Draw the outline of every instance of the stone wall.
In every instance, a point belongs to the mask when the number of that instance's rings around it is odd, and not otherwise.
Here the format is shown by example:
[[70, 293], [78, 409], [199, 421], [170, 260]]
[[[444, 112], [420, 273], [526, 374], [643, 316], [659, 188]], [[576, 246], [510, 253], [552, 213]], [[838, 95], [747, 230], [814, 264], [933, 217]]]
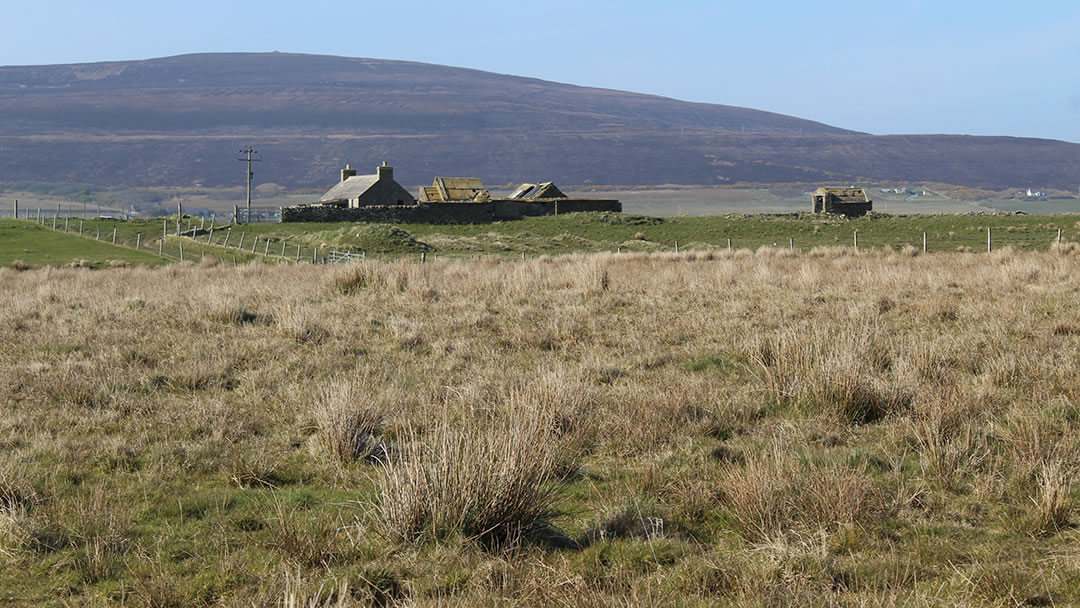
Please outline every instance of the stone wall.
[[841, 215], [848, 217], [858, 217], [868, 214], [872, 209], [872, 202], [854, 202], [826, 201], [824, 207], [825, 212]]
[[416, 205], [394, 206], [371, 206], [356, 208], [329, 207], [318, 205], [300, 205], [281, 208], [281, 222], [362, 222], [452, 224], [480, 224], [503, 220], [520, 219], [524, 217], [550, 215], [567, 213], [591, 211], [600, 212], [621, 212], [621, 203], [616, 200], [590, 199], [563, 199], [539, 201], [528, 201], [502, 199], [483, 203], [420, 203]]
[[356, 222], [465, 224], [490, 223], [494, 217], [492, 203], [439, 203], [398, 206], [370, 206], [355, 208], [324, 207], [319, 205], [299, 205], [281, 208], [281, 222]]
[[501, 220], [520, 219], [524, 217], [550, 215], [579, 212], [621, 212], [622, 208], [621, 204], [618, 200], [595, 199], [557, 199], [533, 201], [508, 199], [493, 200], [495, 218]]

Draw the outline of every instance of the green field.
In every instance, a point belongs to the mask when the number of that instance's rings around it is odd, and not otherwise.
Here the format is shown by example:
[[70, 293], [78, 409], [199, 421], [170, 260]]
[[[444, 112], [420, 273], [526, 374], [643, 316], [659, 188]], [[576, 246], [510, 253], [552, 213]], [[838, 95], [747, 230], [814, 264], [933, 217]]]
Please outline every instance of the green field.
[[17, 265], [30, 267], [75, 265], [99, 268], [118, 265], [138, 265], [155, 266], [165, 264], [170, 260], [151, 253], [113, 245], [109, 242], [79, 237], [75, 234], [61, 232], [26, 221], [0, 220], [0, 265], [5, 266]]
[[[17, 260], [29, 265], [61, 265], [84, 258], [99, 266], [115, 258], [133, 264], [156, 264], [180, 260], [180, 246], [184, 248], [187, 262], [209, 257], [224, 263], [243, 263], [257, 259], [269, 262], [308, 262], [325, 256], [332, 250], [362, 252], [371, 258], [388, 259], [417, 256], [464, 258], [493, 255], [507, 257], [558, 255], [579, 252], [644, 252], [686, 250], [748, 249], [772, 247], [807, 251], [816, 247], [854, 247], [857, 235], [859, 248], [922, 248], [924, 232], [928, 252], [963, 251], [986, 251], [989, 228], [994, 249], [1008, 246], [1020, 250], [1046, 250], [1061, 235], [1066, 242], [1080, 240], [1080, 215], [875, 215], [855, 220], [799, 214], [657, 217], [623, 214], [584, 213], [478, 225], [319, 223], [229, 225], [212, 226], [206, 219], [184, 217], [179, 224], [184, 237], [176, 237], [176, 217], [127, 221], [59, 219], [54, 232], [51, 218], [42, 225], [24, 221], [0, 220], [5, 231], [0, 242], [0, 265], [11, 265]], [[162, 235], [168, 235], [160, 249], [166, 260], [156, 256]], [[110, 246], [115, 230], [117, 248]]]

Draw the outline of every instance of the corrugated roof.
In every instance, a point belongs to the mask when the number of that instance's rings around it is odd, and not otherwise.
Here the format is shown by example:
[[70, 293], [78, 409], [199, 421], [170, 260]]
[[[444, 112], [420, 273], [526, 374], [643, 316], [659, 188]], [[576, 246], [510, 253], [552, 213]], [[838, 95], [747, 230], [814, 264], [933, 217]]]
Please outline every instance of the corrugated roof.
[[349, 177], [335, 186], [325, 194], [324, 194], [320, 200], [325, 201], [340, 199], [354, 199], [360, 196], [378, 181], [378, 175], [358, 175]]
[[488, 196], [488, 192], [484, 187], [481, 180], [474, 178], [451, 178], [435, 177], [432, 187], [422, 187], [420, 191], [422, 201], [430, 202], [475, 201], [479, 195]]
[[515, 191], [507, 197], [511, 199], [538, 199], [561, 198], [566, 198], [566, 195], [559, 190], [552, 182], [544, 182], [539, 184], [525, 183], [521, 184]]

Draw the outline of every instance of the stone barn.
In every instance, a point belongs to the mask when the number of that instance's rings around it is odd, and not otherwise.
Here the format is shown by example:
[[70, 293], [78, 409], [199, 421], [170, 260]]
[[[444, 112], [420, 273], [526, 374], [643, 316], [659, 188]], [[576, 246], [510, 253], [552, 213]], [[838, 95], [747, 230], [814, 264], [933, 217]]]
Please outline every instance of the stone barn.
[[820, 187], [812, 195], [813, 213], [832, 213], [852, 217], [862, 216], [872, 210], [872, 203], [865, 188], [857, 187], [842, 188], [838, 187]]
[[416, 205], [416, 199], [393, 179], [393, 169], [384, 161], [373, 175], [357, 175], [355, 170], [349, 164], [341, 172], [341, 181], [320, 198], [319, 204], [332, 207], [353, 208], [377, 206]]

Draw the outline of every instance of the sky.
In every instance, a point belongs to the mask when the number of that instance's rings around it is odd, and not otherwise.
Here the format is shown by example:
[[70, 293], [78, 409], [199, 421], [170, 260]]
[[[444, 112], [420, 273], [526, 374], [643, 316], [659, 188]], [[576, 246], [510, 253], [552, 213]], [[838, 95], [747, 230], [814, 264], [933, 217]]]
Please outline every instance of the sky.
[[0, 36], [0, 65], [31, 65], [143, 59], [198, 52], [290, 52], [418, 61], [539, 78], [552, 81], [654, 94], [683, 100], [741, 106], [781, 113], [869, 133], [949, 133], [1050, 138], [1080, 143], [1080, 3], [1075, 0], [887, 0], [754, 1], [660, 0], [431, 1], [417, 0], [327, 2], [322, 0], [242, 2], [229, 0], [168, 2], [118, 0], [33, 2], [0, 0], [5, 25]]

